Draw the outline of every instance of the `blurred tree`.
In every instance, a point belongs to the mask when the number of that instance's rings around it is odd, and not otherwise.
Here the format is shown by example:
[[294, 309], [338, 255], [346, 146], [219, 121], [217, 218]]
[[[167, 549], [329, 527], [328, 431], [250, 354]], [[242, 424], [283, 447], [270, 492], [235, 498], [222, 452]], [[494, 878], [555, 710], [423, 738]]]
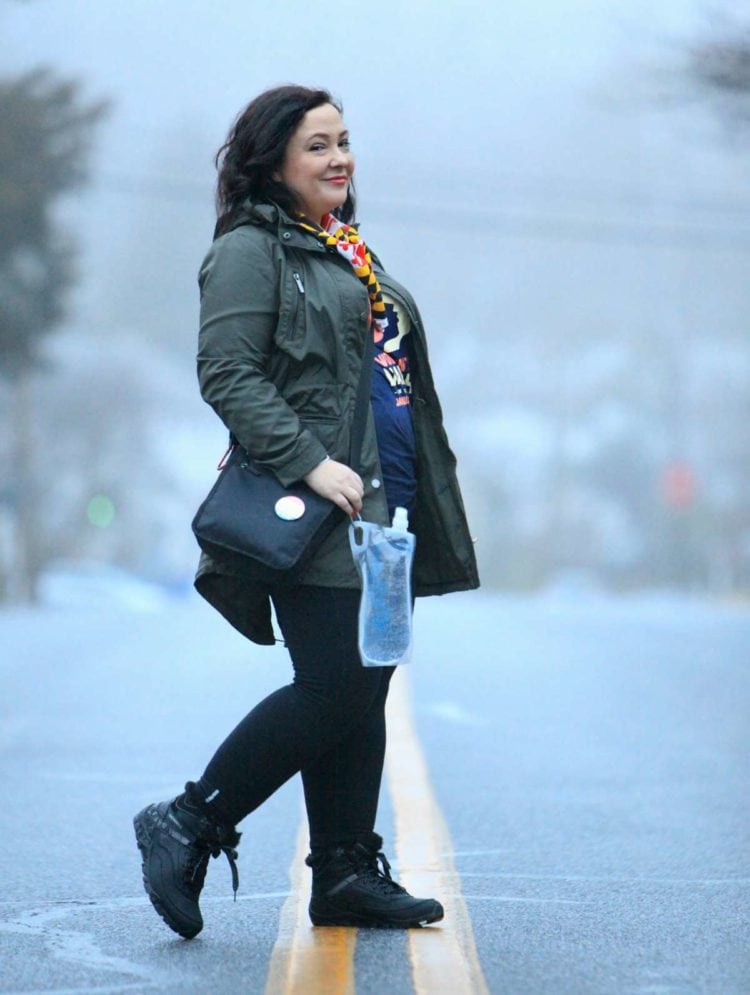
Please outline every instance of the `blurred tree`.
[[[39, 69], [15, 79], [0, 81], [0, 375], [10, 393], [9, 458], [10, 475], [0, 491], [0, 498], [8, 506], [11, 536], [9, 562], [0, 564], [0, 599], [11, 594], [22, 600], [32, 599], [40, 563], [35, 541], [37, 535], [35, 485], [31, 455], [35, 446], [30, 375], [41, 359], [40, 345], [65, 316], [66, 293], [74, 281], [73, 246], [57, 225], [53, 212], [62, 195], [81, 185], [86, 180], [86, 164], [94, 126], [106, 109], [105, 103], [82, 104], [79, 82], [56, 79], [49, 70]], [[16, 587], [11, 592], [8, 573], [12, 570]]]
[[686, 66], [688, 77], [692, 84], [697, 85], [699, 93], [710, 98], [721, 118], [731, 127], [732, 137], [738, 136], [737, 125], [742, 125], [744, 130], [750, 123], [750, 22], [747, 15], [733, 5], [722, 10], [714, 11], [710, 26], [704, 36], [688, 45]]
[[72, 247], [55, 226], [52, 210], [60, 195], [80, 185], [86, 178], [86, 161], [94, 123], [103, 115], [105, 104], [81, 106], [78, 82], [56, 80], [47, 70], [38, 70], [11, 81], [0, 82], [0, 373], [12, 377], [35, 363], [38, 356], [38, 345], [64, 316], [64, 296], [73, 279]]
[[[695, 44], [689, 49], [689, 64], [696, 78], [707, 87], [722, 93], [730, 93], [738, 95], [750, 95], [750, 29], [742, 27], [722, 38]], [[745, 105], [746, 112], [750, 115], [750, 100]]]
[[[706, 36], [688, 46], [687, 65], [689, 76], [702, 92], [711, 98], [716, 114], [727, 124], [729, 141], [746, 143], [750, 123], [750, 15], [746, 9], [733, 3], [720, 7]], [[735, 489], [737, 495], [731, 506], [714, 513], [714, 526], [709, 537], [711, 541], [709, 573], [712, 577], [723, 576], [726, 586], [747, 586], [750, 581], [750, 498], [746, 484], [750, 471], [750, 437], [747, 432], [725, 432], [718, 434], [724, 454], [723, 465], [719, 465], [722, 482]], [[741, 389], [728, 393], [725, 389], [721, 394], [725, 405], [730, 406], [737, 419], [735, 424], [744, 424], [750, 407], [750, 394], [746, 381]]]

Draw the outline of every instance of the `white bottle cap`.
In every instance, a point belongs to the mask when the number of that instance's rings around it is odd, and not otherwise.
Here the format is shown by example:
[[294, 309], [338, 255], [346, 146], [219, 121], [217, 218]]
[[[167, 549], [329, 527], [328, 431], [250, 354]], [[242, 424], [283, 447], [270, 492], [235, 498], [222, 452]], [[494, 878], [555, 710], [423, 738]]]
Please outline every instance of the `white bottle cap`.
[[395, 509], [392, 523], [392, 527], [396, 530], [405, 532], [408, 531], [408, 514], [406, 509], [398, 505]]

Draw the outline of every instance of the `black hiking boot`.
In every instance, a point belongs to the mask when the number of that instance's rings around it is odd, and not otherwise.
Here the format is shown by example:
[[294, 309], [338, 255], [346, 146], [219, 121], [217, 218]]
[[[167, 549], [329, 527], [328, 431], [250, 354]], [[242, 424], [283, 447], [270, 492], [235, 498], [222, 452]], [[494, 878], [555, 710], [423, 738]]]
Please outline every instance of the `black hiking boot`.
[[312, 894], [309, 911], [312, 924], [320, 926], [346, 926], [392, 928], [411, 928], [442, 920], [444, 912], [440, 903], [433, 899], [417, 899], [408, 894], [404, 888], [392, 880], [388, 861], [381, 850], [383, 839], [373, 832], [371, 841], [367, 844], [360, 842], [346, 846], [337, 846], [321, 852], [308, 855], [306, 862], [313, 870]]
[[134, 817], [135, 834], [141, 854], [144, 887], [153, 906], [169, 927], [186, 939], [193, 938], [202, 930], [203, 922], [198, 902], [205, 878], [209, 857], [217, 857], [224, 851], [230, 863], [235, 900], [238, 886], [237, 857], [236, 849], [241, 836], [235, 830], [220, 824], [193, 792], [193, 783], [188, 781], [185, 794], [172, 800], [149, 805]]

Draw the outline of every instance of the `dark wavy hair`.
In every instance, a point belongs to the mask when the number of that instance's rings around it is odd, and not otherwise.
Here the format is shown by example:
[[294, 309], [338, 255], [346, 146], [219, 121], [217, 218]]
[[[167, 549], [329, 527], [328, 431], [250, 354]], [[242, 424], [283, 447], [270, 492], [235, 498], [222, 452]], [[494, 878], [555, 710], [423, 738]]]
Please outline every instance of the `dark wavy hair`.
[[[242, 204], [248, 197], [257, 203], [275, 203], [289, 214], [300, 209], [291, 190], [273, 175], [281, 169], [289, 140], [307, 112], [325, 104], [331, 104], [342, 113], [342, 106], [328, 91], [295, 85], [283, 85], [265, 91], [250, 102], [237, 118], [215, 160], [218, 171], [216, 198], [217, 219], [215, 237], [229, 229]], [[343, 222], [351, 222], [355, 212], [354, 188], [350, 182], [347, 200], [335, 213]]]

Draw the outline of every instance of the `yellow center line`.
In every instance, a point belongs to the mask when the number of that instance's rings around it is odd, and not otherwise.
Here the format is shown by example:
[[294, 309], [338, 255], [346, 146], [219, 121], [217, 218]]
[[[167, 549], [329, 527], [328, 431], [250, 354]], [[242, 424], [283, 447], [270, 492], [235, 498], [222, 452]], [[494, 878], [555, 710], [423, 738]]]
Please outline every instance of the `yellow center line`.
[[[393, 805], [396, 830], [395, 852], [399, 867], [399, 881], [416, 897], [436, 897], [445, 905], [446, 917], [442, 923], [408, 931], [408, 944], [414, 990], [417, 995], [490, 995], [476, 951], [471, 924], [452, 857], [453, 847], [447, 825], [432, 790], [427, 767], [411, 718], [407, 676], [401, 667], [392, 680], [388, 703], [388, 747], [386, 755], [386, 772]], [[281, 911], [279, 930], [269, 966], [265, 995], [355, 995], [354, 956], [358, 930], [344, 927], [312, 927], [307, 912], [312, 877], [304, 862], [307, 846], [307, 824], [303, 816], [298, 833], [296, 851], [290, 869], [291, 892]]]
[[303, 862], [307, 851], [307, 824], [304, 816], [299, 828], [295, 853], [290, 869], [291, 892], [282, 908], [278, 933], [270, 961], [265, 991], [265, 995], [354, 995], [354, 951], [356, 943], [357, 929], [344, 927], [313, 927], [309, 919], [307, 908], [310, 900], [311, 871]]
[[391, 684], [388, 701], [388, 747], [386, 757], [386, 769], [396, 825], [396, 856], [399, 868], [399, 881], [415, 897], [436, 897], [445, 906], [445, 919], [439, 924], [409, 931], [408, 939], [414, 989], [417, 995], [451, 994], [490, 995], [477, 954], [470, 917], [461, 893], [460, 879], [452, 859], [453, 847], [447, 825], [431, 788], [427, 766], [411, 717], [407, 676], [404, 668], [398, 668]]

